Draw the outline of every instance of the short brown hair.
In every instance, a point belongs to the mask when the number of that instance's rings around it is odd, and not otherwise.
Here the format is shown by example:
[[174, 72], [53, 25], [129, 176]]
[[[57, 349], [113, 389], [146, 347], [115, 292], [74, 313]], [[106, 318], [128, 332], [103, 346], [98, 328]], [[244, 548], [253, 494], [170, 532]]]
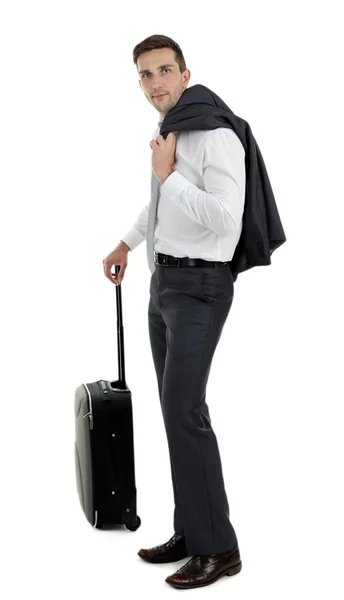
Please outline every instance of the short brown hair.
[[164, 35], [157, 35], [152, 35], [146, 38], [135, 46], [133, 52], [133, 60], [135, 65], [137, 66], [138, 57], [144, 52], [149, 51], [155, 49], [166, 48], [170, 48], [174, 51], [175, 55], [175, 59], [179, 66], [181, 74], [187, 69], [185, 61], [182, 51], [180, 47], [173, 39], [169, 37]]

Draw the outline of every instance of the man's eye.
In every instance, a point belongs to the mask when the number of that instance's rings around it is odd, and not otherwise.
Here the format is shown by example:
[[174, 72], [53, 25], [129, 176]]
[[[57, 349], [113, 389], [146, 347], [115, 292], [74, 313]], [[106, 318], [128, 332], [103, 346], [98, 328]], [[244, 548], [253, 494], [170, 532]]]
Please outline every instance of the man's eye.
[[[143, 79], [146, 75], [150, 75], [150, 73], [145, 73], [143, 76]], [[165, 70], [169, 71], [171, 70], [169, 68], [166, 68], [162, 70], [167, 71]]]

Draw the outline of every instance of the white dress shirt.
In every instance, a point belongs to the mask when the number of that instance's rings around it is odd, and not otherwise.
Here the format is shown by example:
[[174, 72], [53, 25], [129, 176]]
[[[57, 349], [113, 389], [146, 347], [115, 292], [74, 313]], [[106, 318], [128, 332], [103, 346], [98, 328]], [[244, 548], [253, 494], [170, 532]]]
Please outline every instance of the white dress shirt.
[[[206, 260], [223, 261], [231, 260], [242, 231], [242, 219], [244, 207], [246, 174], [245, 169], [245, 150], [239, 138], [232, 129], [222, 127], [212, 130], [200, 130], [175, 132], [177, 137], [174, 170], [159, 187], [156, 224], [154, 234], [154, 251], [179, 257], [202, 258]], [[131, 229], [121, 238], [133, 251], [146, 237], [149, 203], [142, 210]], [[163, 121], [159, 122], [151, 137], [156, 139]]]

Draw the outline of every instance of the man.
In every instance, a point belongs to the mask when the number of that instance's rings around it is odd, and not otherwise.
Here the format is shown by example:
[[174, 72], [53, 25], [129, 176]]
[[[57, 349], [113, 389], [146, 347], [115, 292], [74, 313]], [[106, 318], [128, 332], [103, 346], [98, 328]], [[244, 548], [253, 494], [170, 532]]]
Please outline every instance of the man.
[[[213, 356], [233, 300], [234, 282], [228, 263], [231, 259], [241, 233], [245, 191], [245, 150], [232, 128], [219, 128], [208, 131], [184, 131], [168, 134], [166, 140], [158, 133], [164, 117], [177, 102], [189, 83], [190, 75], [179, 46], [167, 36], [154, 35], [134, 47], [134, 60], [140, 77], [139, 84], [146, 98], [159, 113], [160, 119], [150, 144], [152, 151], [152, 170], [160, 184], [154, 242], [155, 267], [150, 284], [150, 299], [148, 311], [150, 340], [168, 443], [175, 505], [174, 514], [174, 535], [166, 543], [137, 552], [141, 558], [153, 563], [172, 562], [191, 555], [190, 560], [165, 581], [176, 587], [189, 588], [210, 584], [223, 575], [234, 575], [242, 569], [236, 534], [229, 518], [229, 508], [223, 478], [221, 462], [216, 436], [212, 428], [206, 397], [206, 388]], [[122, 239], [115, 250], [103, 261], [105, 275], [118, 285], [122, 280], [127, 266], [128, 252], [138, 246], [146, 237], [149, 206], [145, 206], [132, 228]], [[120, 265], [118, 276], [111, 272], [112, 265]], [[182, 258], [177, 267], [173, 266], [178, 258]]]

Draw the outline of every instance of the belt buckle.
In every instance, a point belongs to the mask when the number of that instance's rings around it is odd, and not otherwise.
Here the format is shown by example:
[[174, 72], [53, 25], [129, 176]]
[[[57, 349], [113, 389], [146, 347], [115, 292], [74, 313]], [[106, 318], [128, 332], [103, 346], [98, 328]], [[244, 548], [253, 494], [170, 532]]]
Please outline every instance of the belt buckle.
[[163, 263], [162, 263], [164, 266], [168, 267], [170, 266], [167, 262], [167, 255], [163, 255]]

